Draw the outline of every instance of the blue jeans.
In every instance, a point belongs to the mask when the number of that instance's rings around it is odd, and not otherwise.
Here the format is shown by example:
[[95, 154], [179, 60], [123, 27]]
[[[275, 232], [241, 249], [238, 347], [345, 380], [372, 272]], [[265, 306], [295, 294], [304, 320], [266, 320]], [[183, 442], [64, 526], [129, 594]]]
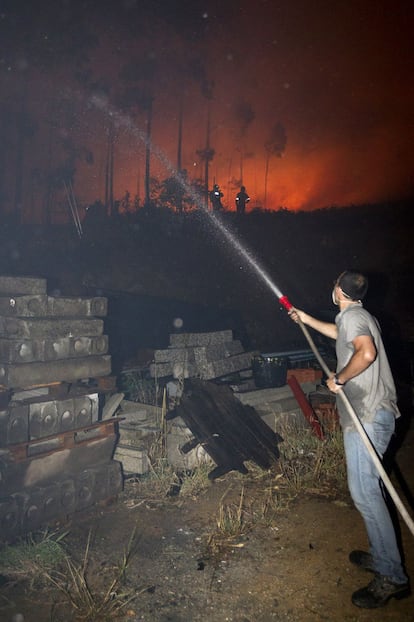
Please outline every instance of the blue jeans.
[[[368, 451], [364, 444], [358, 431], [353, 428], [345, 428], [344, 433], [344, 444], [347, 467], [348, 486], [355, 505], [363, 518], [368, 536], [374, 569], [377, 573], [389, 577], [394, 583], [403, 583], [407, 581], [402, 565], [394, 528], [383, 494], [383, 483]], [[394, 414], [385, 410], [378, 410], [373, 422], [364, 424], [365, 429], [380, 458], [382, 458], [388, 446], [395, 429], [395, 421]]]

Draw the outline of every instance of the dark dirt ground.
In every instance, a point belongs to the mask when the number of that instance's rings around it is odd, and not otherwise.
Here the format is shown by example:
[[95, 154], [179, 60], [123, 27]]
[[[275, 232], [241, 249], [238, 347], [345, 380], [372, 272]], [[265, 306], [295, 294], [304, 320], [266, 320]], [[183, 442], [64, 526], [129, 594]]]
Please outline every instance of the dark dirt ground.
[[[72, 555], [82, 558], [90, 531], [92, 535], [90, 554], [90, 577], [93, 584], [108, 584], [115, 564], [119, 563], [135, 528], [136, 534], [132, 555], [126, 573], [126, 586], [139, 592], [137, 598], [126, 607], [122, 620], [164, 622], [206, 621], [211, 622], [308, 622], [327, 621], [331, 622], [414, 621], [414, 595], [402, 601], [391, 600], [385, 608], [374, 610], [361, 610], [352, 605], [350, 598], [352, 592], [370, 581], [371, 575], [352, 566], [348, 560], [349, 551], [356, 548], [366, 548], [366, 538], [362, 521], [346, 494], [323, 490], [307, 490], [269, 520], [255, 522], [250, 530], [220, 548], [207, 547], [222, 500], [238, 504], [243, 489], [245, 507], [257, 510], [264, 506], [265, 491], [261, 482], [249, 474], [245, 476], [232, 472], [214, 481], [205, 491], [193, 498], [174, 496], [158, 499], [145, 495], [136, 481], [127, 480], [123, 491], [115, 502], [78, 515], [70, 523], [66, 544]], [[74, 621], [74, 612], [52, 604], [57, 594], [45, 586], [26, 593], [21, 586], [3, 586], [0, 591], [1, 599], [0, 620], [6, 622]], [[397, 467], [391, 479], [406, 508], [413, 515], [412, 497], [407, 490], [414, 492], [413, 452], [414, 448], [414, 427], [413, 420], [396, 457]], [[414, 538], [401, 517], [399, 521], [407, 571], [414, 579]], [[395, 476], [398, 470], [403, 478]]]

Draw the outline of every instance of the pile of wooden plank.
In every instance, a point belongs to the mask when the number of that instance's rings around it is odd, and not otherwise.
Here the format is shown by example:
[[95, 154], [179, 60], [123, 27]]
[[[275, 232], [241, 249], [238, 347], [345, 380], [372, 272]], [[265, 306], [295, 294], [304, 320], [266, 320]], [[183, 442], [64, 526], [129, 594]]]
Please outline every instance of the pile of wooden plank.
[[185, 453], [201, 445], [213, 460], [217, 466], [209, 472], [209, 479], [213, 480], [229, 471], [236, 470], [243, 474], [248, 472], [245, 462], [254, 461], [262, 468], [267, 469], [279, 458], [278, 443], [283, 440], [280, 435], [272, 431], [250, 405], [243, 404], [235, 398], [230, 387], [216, 384], [198, 379], [187, 379], [185, 383], [183, 395], [175, 410], [167, 413], [167, 421], [179, 417], [186, 423], [193, 436], [181, 449]]
[[6, 541], [72, 514], [97, 502], [113, 498], [122, 488], [121, 464], [112, 459], [116, 438], [116, 418], [102, 420], [102, 414], [106, 396], [114, 387], [111, 378], [111, 358], [108, 352], [108, 337], [103, 334], [107, 303], [106, 298], [70, 298], [48, 296], [45, 278], [0, 276], [0, 540]]

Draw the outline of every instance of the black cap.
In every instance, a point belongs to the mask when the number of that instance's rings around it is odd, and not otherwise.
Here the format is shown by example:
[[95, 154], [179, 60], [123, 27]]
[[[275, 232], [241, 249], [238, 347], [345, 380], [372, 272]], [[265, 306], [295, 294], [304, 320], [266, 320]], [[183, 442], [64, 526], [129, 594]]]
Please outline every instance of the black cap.
[[368, 279], [363, 275], [357, 272], [349, 271], [345, 271], [340, 274], [337, 280], [337, 284], [342, 290], [344, 294], [348, 297], [353, 300], [362, 300], [366, 294], [368, 287]]

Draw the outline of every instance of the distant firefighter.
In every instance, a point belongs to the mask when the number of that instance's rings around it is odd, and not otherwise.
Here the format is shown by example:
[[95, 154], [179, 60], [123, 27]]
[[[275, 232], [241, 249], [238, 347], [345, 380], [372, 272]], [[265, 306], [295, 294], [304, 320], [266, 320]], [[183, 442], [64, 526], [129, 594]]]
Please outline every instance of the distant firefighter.
[[223, 209], [223, 204], [222, 206], [221, 198], [224, 196], [219, 187], [218, 184], [214, 184], [213, 190], [210, 191], [210, 200], [212, 205], [213, 211], [218, 211]]
[[235, 203], [236, 201], [236, 209], [238, 214], [244, 214], [245, 212], [246, 204], [250, 201], [250, 197], [249, 196], [246, 192], [246, 190], [245, 186], [241, 186], [240, 190], [241, 191], [237, 193]]

